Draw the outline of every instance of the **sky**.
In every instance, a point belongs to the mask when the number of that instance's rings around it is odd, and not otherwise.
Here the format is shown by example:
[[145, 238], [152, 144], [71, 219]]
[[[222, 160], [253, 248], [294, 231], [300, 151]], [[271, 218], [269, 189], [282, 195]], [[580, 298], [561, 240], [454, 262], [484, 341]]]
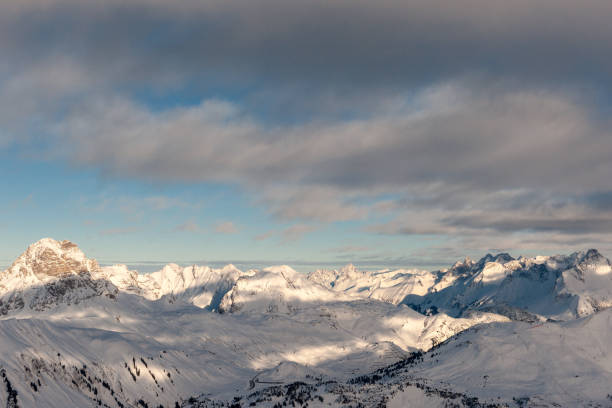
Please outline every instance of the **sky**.
[[566, 253], [593, 247], [612, 255], [612, 115], [612, 2], [605, 0], [514, 0], [466, 0], [459, 2], [436, 0], [297, 0], [183, 0], [172, 2], [157, 0], [23, 0], [0, 4], [0, 266], [6, 266], [30, 244], [44, 237], [71, 240], [102, 263], [159, 264], [168, 262], [259, 265], [284, 263], [305, 269], [351, 262], [364, 267], [404, 266], [428, 269], [447, 265], [466, 256], [479, 257], [490, 251], [523, 255]]

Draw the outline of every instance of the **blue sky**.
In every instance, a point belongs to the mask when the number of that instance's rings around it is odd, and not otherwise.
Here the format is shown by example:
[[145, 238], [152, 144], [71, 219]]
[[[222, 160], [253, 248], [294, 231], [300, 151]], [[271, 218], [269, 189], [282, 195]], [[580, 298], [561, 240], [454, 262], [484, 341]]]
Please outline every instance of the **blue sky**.
[[31, 243], [43, 237], [72, 240], [101, 262], [158, 263], [288, 263], [304, 269], [350, 262], [365, 266], [440, 267], [466, 256], [479, 257], [488, 252], [508, 251], [515, 255], [550, 254], [595, 247], [606, 253], [612, 250], [612, 138], [610, 131], [612, 6], [609, 2], [529, 1], [471, 0], [463, 4], [440, 1], [298, 1], [262, 0], [165, 2], [156, 0], [119, 1], [27, 0], [0, 4], [0, 212], [0, 264], [8, 264]]

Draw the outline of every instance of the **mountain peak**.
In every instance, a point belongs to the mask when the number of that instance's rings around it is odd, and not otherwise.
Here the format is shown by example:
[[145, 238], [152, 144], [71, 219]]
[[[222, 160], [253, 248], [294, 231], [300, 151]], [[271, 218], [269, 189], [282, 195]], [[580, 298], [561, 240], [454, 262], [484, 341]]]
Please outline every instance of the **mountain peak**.
[[516, 259], [509, 254], [504, 252], [505, 253], [499, 253], [496, 255], [494, 255], [493, 260], [494, 262], [503, 263], [511, 262], [512, 261]]
[[50, 238], [43, 238], [29, 246], [23, 254], [17, 258], [17, 259], [9, 269], [9, 272], [18, 273], [23, 276], [31, 274], [35, 275], [39, 279], [50, 277], [60, 278], [65, 276], [87, 272], [97, 271], [99, 267], [98, 263], [94, 260], [88, 259], [78, 246], [72, 242], [67, 240], [60, 241]]
[[473, 260], [468, 257], [465, 257], [464, 260], [455, 262], [451, 267], [450, 269], [446, 269], [443, 271], [451, 273], [453, 275], [459, 275], [468, 272], [474, 265], [475, 264]]
[[487, 263], [492, 262], [503, 264], [514, 260], [514, 258], [507, 253], [499, 253], [495, 255], [491, 254], [492, 253], [488, 253], [476, 263], [478, 269], [482, 269]]
[[592, 261], [604, 259], [604, 256], [596, 249], [592, 248], [585, 251], [578, 253], [580, 254], [579, 258], [581, 258], [581, 262], [588, 261]]
[[350, 263], [349, 263], [342, 267], [341, 267], [339, 272], [346, 274], [349, 273], [353, 273], [357, 272], [357, 268], [354, 264]]
[[589, 250], [577, 252], [572, 255], [576, 267], [580, 272], [581, 274], [585, 273], [593, 273], [596, 275], [609, 275], [612, 271], [612, 265], [609, 260], [605, 257], [596, 249], [589, 249]]
[[88, 299], [104, 296], [114, 300], [118, 290], [111, 282], [96, 278], [101, 269], [95, 260], [87, 258], [77, 245], [67, 240], [59, 241], [49, 238], [45, 238], [29, 246], [0, 277], [0, 315], [5, 315], [11, 312], [26, 309], [39, 311], [46, 310], [61, 304], [76, 304]]

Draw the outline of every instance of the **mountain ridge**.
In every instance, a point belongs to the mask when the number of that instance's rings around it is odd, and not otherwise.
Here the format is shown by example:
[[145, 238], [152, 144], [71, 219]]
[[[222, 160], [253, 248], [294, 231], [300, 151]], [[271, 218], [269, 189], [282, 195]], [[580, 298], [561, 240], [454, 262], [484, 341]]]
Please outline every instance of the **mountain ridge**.
[[[488, 254], [477, 261], [466, 258], [445, 270], [431, 271], [393, 271], [356, 273], [354, 269], [335, 271], [314, 271], [308, 278], [332, 290], [386, 301], [396, 304], [406, 304], [421, 312], [428, 314], [442, 310], [456, 317], [473, 310], [487, 310], [504, 314], [514, 319], [523, 314], [531, 319], [571, 319], [588, 315], [596, 311], [612, 306], [612, 268], [609, 261], [594, 248], [565, 255], [512, 258], [508, 253]], [[545, 299], [546, 305], [537, 304], [538, 299]]]
[[[595, 249], [575, 252], [569, 255], [525, 257], [514, 258], [507, 253], [487, 254], [476, 261], [466, 258], [447, 269], [432, 271], [408, 269], [373, 271], [360, 271], [351, 263], [338, 270], [317, 270], [307, 274], [298, 273], [289, 266], [273, 266], [258, 270], [242, 271], [230, 264], [218, 269], [195, 265], [184, 267], [170, 263], [154, 273], [141, 274], [122, 265], [100, 267], [96, 260], [90, 259], [72, 242], [44, 238], [28, 247], [0, 277], [0, 314], [23, 307], [41, 308], [48, 304], [53, 293], [67, 293], [76, 288], [84, 289], [72, 299], [66, 297], [63, 302], [77, 302], [82, 299], [103, 294], [111, 298], [122, 292], [134, 294], [155, 301], [186, 302], [201, 308], [223, 312], [279, 310], [290, 313], [292, 307], [302, 302], [327, 302], [360, 298], [378, 300], [396, 305], [405, 304], [426, 315], [443, 311], [455, 317], [477, 310], [499, 313], [515, 319], [520, 317], [535, 320], [576, 318], [612, 306], [612, 267], [610, 261]], [[23, 297], [28, 287], [38, 287], [33, 299]]]

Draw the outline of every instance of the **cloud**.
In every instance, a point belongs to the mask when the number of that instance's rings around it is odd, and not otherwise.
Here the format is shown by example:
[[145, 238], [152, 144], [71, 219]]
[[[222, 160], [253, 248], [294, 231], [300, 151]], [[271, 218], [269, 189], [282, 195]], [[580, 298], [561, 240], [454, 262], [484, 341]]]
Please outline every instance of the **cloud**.
[[[612, 150], [609, 113], [612, 70], [611, 2], [600, 0], [547, 0], [537, 1], [469, 0], [460, 3], [432, 0], [366, 2], [361, 0], [290, 2], [281, 0], [187, 1], [172, 5], [160, 0], [85, 2], [74, 0], [26, 0], [0, 4], [0, 45], [5, 63], [0, 65], [0, 147], [21, 156], [70, 163], [74, 168], [99, 171], [104, 177], [166, 183], [220, 183], [236, 185], [251, 193], [253, 201], [282, 222], [297, 222], [293, 227], [257, 236], [262, 240], [274, 235], [288, 241], [315, 229], [311, 223], [358, 221], [371, 233], [462, 237], [461, 246], [486, 246], [591, 243], [611, 232]], [[107, 203], [129, 213], [191, 206], [177, 198], [159, 196], [135, 201], [124, 199]]]
[[393, 102], [438, 83], [469, 77], [478, 87], [480, 82], [514, 81], [525, 87], [565, 88], [609, 92], [612, 69], [611, 28], [607, 22], [612, 6], [604, 0], [587, 0], [579, 4], [569, 0], [526, 1], [474, 0], [454, 5], [442, 0], [382, 1], [375, 5], [359, 0], [288, 2], [280, 0], [185, 2], [180, 7], [155, 0], [115, 1], [40, 0], [24, 2], [17, 7], [11, 2], [0, 3], [0, 44], [5, 62], [0, 68], [0, 130], [0, 138], [23, 140], [23, 135], [12, 132], [14, 127], [28, 127], [36, 135], [38, 119], [51, 118], [93, 96], [123, 95], [141, 99], [148, 94], [158, 101], [168, 94], [174, 98], [182, 92], [208, 99], [224, 94], [240, 95], [240, 104], [255, 115], [277, 122], [292, 121], [302, 122], [371, 115], [396, 109]]
[[[364, 209], [338, 200], [330, 189], [344, 189], [348, 191], [397, 188], [424, 183], [458, 184], [490, 189], [535, 188], [543, 186], [558, 190], [568, 185], [580, 184], [589, 189], [606, 189], [612, 164], [607, 159], [612, 152], [608, 130], [609, 120], [589, 112], [583, 103], [570, 94], [548, 91], [496, 89], [475, 92], [458, 84], [444, 84], [427, 90], [393, 114], [331, 123], [271, 127], [246, 115], [237, 107], [226, 102], [206, 101], [195, 107], [178, 108], [158, 114], [126, 100], [100, 101], [73, 113], [57, 130], [65, 141], [61, 147], [71, 146], [70, 158], [78, 165], [99, 167], [112, 175], [130, 175], [146, 179], [192, 181], [235, 182], [269, 187], [268, 194], [276, 202], [280, 196], [288, 205], [275, 211], [282, 216], [300, 218], [334, 218], [340, 209], [351, 219], [365, 216]], [[272, 189], [292, 185], [310, 186], [308, 193], [297, 197]], [[306, 202], [317, 202], [320, 209], [315, 216]]]
[[188, 221], [184, 223], [179, 225], [174, 228], [174, 231], [179, 232], [191, 232], [193, 233], [202, 231], [201, 230], [201, 229], [198, 224], [197, 224], [193, 221]]
[[[585, 200], [583, 195], [552, 195], [545, 190], [540, 192], [511, 191], [497, 192], [487, 192], [466, 196], [454, 196], [449, 206], [441, 205], [429, 206], [425, 203], [417, 203], [398, 199], [391, 213], [391, 220], [368, 225], [366, 229], [373, 233], [392, 235], [409, 235], [433, 239], [429, 249], [435, 249], [439, 244], [443, 248], [437, 256], [441, 259], [449, 259], [447, 252], [459, 256], [461, 251], [477, 257], [483, 252], [495, 252], [506, 251], [518, 254], [553, 253], [573, 251], [579, 248], [597, 247], [605, 251], [612, 251], [612, 242], [609, 237], [612, 226], [612, 211], [605, 209], [594, 211], [590, 202]], [[444, 243], [435, 244], [436, 240]]]
[[329, 222], [366, 219], [369, 211], [368, 206], [352, 202], [355, 198], [355, 194], [347, 191], [341, 196], [335, 188], [327, 186], [320, 186], [306, 185], [298, 186], [276, 185], [267, 185], [264, 189], [260, 189], [261, 201], [270, 211], [274, 215], [283, 220], [300, 220]]
[[442, 0], [384, 0], [374, 4], [364, 0], [288, 2], [282, 0], [188, 1], [170, 5], [157, 0], [86, 2], [75, 0], [43, 0], [1, 4], [0, 45], [17, 64], [34, 64], [56, 55], [71, 55], [84, 63], [94, 76], [123, 84], [147, 83], [156, 87], [195, 82], [203, 88], [212, 84], [243, 86], [255, 83], [298, 84], [339, 87], [411, 86], [445, 79], [469, 72], [486, 72], [534, 81], [548, 81], [574, 79], [608, 81], [612, 63], [609, 40], [612, 35], [608, 20], [612, 7], [606, 0], [585, 0], [579, 4], [570, 0], [515, 1], [475, 0], [451, 4]]
[[[550, 189], [534, 190], [509, 190], [475, 191], [470, 189], [468, 194], [462, 194], [452, 190], [443, 192], [440, 196], [433, 195], [426, 200], [412, 200], [402, 199], [385, 201], [377, 210], [394, 217], [391, 221], [367, 226], [368, 231], [385, 234], [458, 235], [485, 234], [498, 235], [506, 233], [543, 232], [576, 235], [588, 234], [592, 235], [608, 233], [612, 227], [612, 209], [601, 206], [595, 211], [593, 201], [581, 194], [551, 193]], [[431, 205], [438, 200], [438, 205]], [[594, 197], [602, 196], [594, 193]]]
[[328, 249], [327, 252], [345, 254], [345, 253], [366, 252], [372, 250], [372, 248], [364, 246], [356, 245], [346, 245], [344, 246], [336, 247]]
[[281, 234], [283, 243], [289, 242], [296, 241], [302, 238], [303, 236], [320, 228], [320, 227], [314, 225], [304, 224], [295, 224], [283, 230], [282, 230]]
[[371, 256], [374, 249], [370, 247], [358, 245], [347, 245], [327, 249], [325, 252], [333, 254], [336, 259], [345, 259], [351, 261], [355, 261], [363, 259], [365, 255], [363, 254], [369, 254], [366, 256]]
[[548, 217], [526, 216], [521, 215], [517, 216], [505, 217], [499, 215], [492, 216], [454, 217], [447, 220], [450, 224], [462, 226], [474, 229], [490, 229], [499, 232], [534, 231], [568, 233], [573, 234], [596, 233], [609, 233], [612, 229], [612, 219], [610, 215], [602, 216], [598, 214], [594, 216], [586, 216], [558, 217], [553, 215]]
[[224, 221], [226, 222], [221, 222], [216, 225], [215, 228], [215, 232], [219, 233], [220, 234], [234, 234], [238, 232], [238, 227], [231, 221]]

